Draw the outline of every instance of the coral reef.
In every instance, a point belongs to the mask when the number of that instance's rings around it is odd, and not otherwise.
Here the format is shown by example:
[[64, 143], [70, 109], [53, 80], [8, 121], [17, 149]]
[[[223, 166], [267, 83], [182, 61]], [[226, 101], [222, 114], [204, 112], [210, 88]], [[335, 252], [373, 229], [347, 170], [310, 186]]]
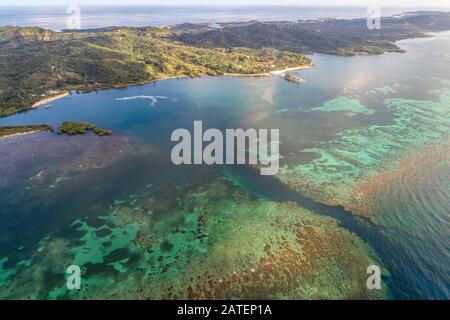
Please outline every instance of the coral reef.
[[[386, 289], [371, 291], [366, 288], [366, 268], [373, 264], [382, 265], [375, 254], [361, 239], [339, 226], [336, 220], [313, 213], [291, 202], [278, 203], [259, 199], [242, 191], [227, 180], [223, 178], [191, 190], [178, 200], [176, 207], [156, 215], [163, 200], [156, 197], [152, 188], [147, 188], [140, 194], [133, 194], [112, 204], [110, 215], [76, 220], [70, 227], [72, 238], [63, 239], [58, 234], [44, 238], [28, 264], [0, 270], [2, 283], [0, 294], [2, 298], [36, 298], [73, 299], [108, 298], [131, 299], [263, 299], [373, 299], [386, 297]], [[82, 267], [82, 287], [80, 291], [68, 291], [65, 286], [65, 265], [76, 264]], [[35, 281], [35, 279], [51, 279], [47, 281]]]
[[334, 140], [319, 142], [312, 148], [303, 149], [303, 153], [316, 153], [319, 157], [304, 164], [286, 166], [281, 168], [277, 178], [295, 190], [320, 202], [330, 205], [340, 205], [345, 207], [356, 214], [370, 216], [365, 203], [366, 199], [362, 199], [357, 186], [363, 186], [362, 182], [390, 171], [404, 164], [403, 159], [432, 143], [439, 143], [445, 140], [450, 132], [450, 110], [448, 106], [450, 102], [450, 89], [434, 90], [437, 99], [433, 100], [389, 99], [384, 101], [387, 108], [393, 112], [394, 116], [392, 123], [349, 130], [340, 133]]

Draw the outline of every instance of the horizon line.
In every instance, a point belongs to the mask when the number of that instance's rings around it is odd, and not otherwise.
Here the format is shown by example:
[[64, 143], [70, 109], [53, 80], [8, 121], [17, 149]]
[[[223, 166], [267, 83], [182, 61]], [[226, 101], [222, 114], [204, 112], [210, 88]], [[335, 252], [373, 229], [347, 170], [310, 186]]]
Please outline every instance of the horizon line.
[[[366, 8], [366, 5], [336, 4], [329, 5], [321, 4], [312, 5], [310, 4], [239, 4], [194, 4], [196, 3], [188, 4], [172, 4], [167, 4], [110, 4], [106, 5], [98, 4], [83, 4], [78, 6], [83, 7], [190, 7], [194, 6], [199, 7], [327, 7], [332, 8], [341, 7], [362, 8]], [[380, 5], [380, 7], [391, 8], [450, 8], [450, 3], [446, 5], [423, 4], [417, 5]], [[16, 4], [10, 5], [4, 4], [0, 4], [0, 7], [30, 7], [28, 8], [37, 7], [67, 7], [67, 5], [56, 4], [42, 5], [37, 4], [33, 5], [23, 4]]]

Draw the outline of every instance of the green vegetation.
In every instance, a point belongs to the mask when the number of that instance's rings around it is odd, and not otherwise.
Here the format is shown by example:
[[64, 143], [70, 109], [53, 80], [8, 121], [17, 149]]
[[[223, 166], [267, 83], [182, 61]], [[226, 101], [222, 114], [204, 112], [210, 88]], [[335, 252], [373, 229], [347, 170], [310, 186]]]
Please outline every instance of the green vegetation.
[[403, 52], [394, 42], [401, 39], [428, 36], [425, 32], [450, 30], [450, 13], [428, 12], [410, 13], [403, 18], [383, 18], [381, 30], [368, 30], [365, 19], [341, 20], [334, 19], [292, 22], [251, 22], [222, 24], [221, 28], [214, 28], [201, 24], [186, 24], [163, 28], [108, 28], [89, 30], [56, 32], [35, 27], [0, 27], [0, 117], [29, 109], [35, 103], [45, 98], [70, 90], [85, 92], [148, 82], [171, 77], [234, 74], [258, 74], [291, 67], [309, 65], [311, 61], [303, 54], [315, 52], [349, 56], [354, 55], [381, 54], [387, 51]]
[[205, 75], [220, 75], [226, 73], [248, 74], [269, 72], [273, 70], [310, 64], [310, 60], [301, 54], [279, 51], [275, 49], [221, 48], [197, 48], [171, 40], [161, 38], [162, 30], [155, 28], [112, 28], [97, 30], [74, 32], [55, 32], [39, 28], [1, 27], [0, 35], [0, 116], [7, 116], [19, 111], [28, 109], [36, 102], [64, 91], [73, 90], [87, 92], [105, 88], [118, 87], [172, 77], [183, 76], [195, 77]]
[[230, 23], [222, 24], [220, 29], [209, 27], [205, 25], [201, 28], [196, 28], [189, 25], [182, 25], [172, 30], [168, 37], [172, 39], [196, 46], [207, 47], [221, 47], [225, 48], [236, 47], [261, 48], [269, 47], [292, 52], [307, 53], [315, 52], [345, 56], [381, 54], [385, 52], [403, 52], [394, 42], [401, 39], [417, 37], [427, 37], [426, 32], [437, 31], [445, 31], [450, 29], [450, 13], [444, 12], [418, 12], [408, 14], [403, 17], [382, 18], [382, 29], [368, 30], [366, 19], [342, 20], [333, 19], [301, 21], [297, 22], [263, 22], [253, 21], [241, 23]]
[[[112, 134], [112, 130], [106, 130], [98, 128], [94, 125], [89, 123], [80, 123], [72, 121], [65, 121], [58, 129], [58, 135], [65, 134], [71, 135], [84, 134], [90, 131], [94, 132], [97, 136], [107, 136]], [[0, 138], [17, 134], [21, 134], [40, 131], [49, 131], [54, 132], [54, 128], [52, 126], [45, 124], [41, 124], [39, 125], [34, 125], [12, 126], [0, 126]]]
[[90, 131], [94, 132], [96, 135], [100, 136], [104, 136], [111, 135], [112, 131], [108, 130], [104, 130], [96, 127], [94, 124], [86, 123], [81, 123], [73, 121], [65, 121], [58, 129], [58, 133], [59, 135], [63, 134], [74, 135], [85, 134]]
[[45, 131], [49, 130], [49, 131], [53, 132], [54, 130], [52, 126], [45, 124], [41, 124], [43, 125], [35, 125], [13, 126], [0, 126], [0, 137], [4, 137], [13, 135], [39, 131]]
[[98, 128], [95, 128], [92, 130], [96, 135], [101, 136], [107, 136], [112, 134], [112, 131], [111, 130], [107, 130]]
[[284, 75], [284, 79], [287, 81], [295, 83], [300, 84], [305, 82], [305, 80], [297, 76], [292, 73], [289, 72]]

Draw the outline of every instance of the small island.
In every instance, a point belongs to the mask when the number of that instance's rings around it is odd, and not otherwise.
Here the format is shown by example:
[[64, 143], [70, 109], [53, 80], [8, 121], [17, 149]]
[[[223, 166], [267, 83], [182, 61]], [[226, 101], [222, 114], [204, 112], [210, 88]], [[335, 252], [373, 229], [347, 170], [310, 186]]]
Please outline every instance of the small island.
[[32, 125], [10, 126], [0, 126], [0, 138], [19, 135], [34, 133], [42, 131], [49, 131], [53, 132], [54, 130], [52, 126], [45, 124], [41, 124], [39, 125]]
[[65, 121], [58, 129], [58, 134], [60, 135], [64, 134], [73, 135], [85, 134], [90, 131], [91, 131], [97, 135], [102, 137], [103, 136], [108, 136], [112, 134], [112, 130], [107, 130], [101, 129], [96, 127], [96, 125], [88, 123], [83, 123], [72, 121]]
[[299, 84], [301, 84], [305, 82], [305, 80], [297, 76], [292, 73], [289, 72], [284, 75], [284, 79], [287, 81]]

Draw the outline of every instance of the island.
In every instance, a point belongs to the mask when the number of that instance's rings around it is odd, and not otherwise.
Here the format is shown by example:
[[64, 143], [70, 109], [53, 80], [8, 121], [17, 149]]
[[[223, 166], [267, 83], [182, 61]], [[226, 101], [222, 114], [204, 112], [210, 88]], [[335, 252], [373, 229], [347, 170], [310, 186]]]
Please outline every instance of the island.
[[107, 136], [112, 134], [112, 130], [107, 130], [101, 129], [96, 127], [96, 125], [88, 123], [83, 123], [72, 121], [66, 121], [62, 123], [62, 124], [58, 129], [58, 135], [66, 134], [71, 136], [74, 135], [85, 134], [89, 132], [90, 131], [94, 133], [99, 136]]
[[205, 24], [183, 24], [161, 28], [151, 27], [113, 27], [83, 30], [65, 30], [58, 32], [36, 27], [18, 27], [14, 26], [0, 27], [0, 113], [0, 117], [8, 116], [63, 96], [74, 90], [78, 92], [88, 92], [109, 88], [115, 88], [146, 83], [163, 79], [186, 76], [191, 77], [225, 75], [267, 75], [277, 70], [311, 65], [311, 61], [306, 55], [314, 52], [346, 56], [381, 54], [385, 52], [404, 52], [394, 43], [398, 40], [415, 37], [427, 37], [429, 32], [450, 30], [450, 12], [414, 12], [398, 17], [383, 18], [381, 30], [368, 30], [365, 19], [323, 19], [292, 22], [264, 22], [254, 21], [234, 23], [223, 23], [216, 27]]
[[54, 130], [52, 126], [46, 124], [42, 124], [40, 125], [33, 125], [11, 126], [0, 126], [0, 138], [3, 138], [13, 136], [21, 135], [39, 132], [44, 131], [49, 131], [53, 132]]
[[298, 76], [297, 76], [290, 72], [289, 72], [284, 75], [284, 78], [286, 81], [295, 83], [300, 84], [305, 82], [306, 81]]

